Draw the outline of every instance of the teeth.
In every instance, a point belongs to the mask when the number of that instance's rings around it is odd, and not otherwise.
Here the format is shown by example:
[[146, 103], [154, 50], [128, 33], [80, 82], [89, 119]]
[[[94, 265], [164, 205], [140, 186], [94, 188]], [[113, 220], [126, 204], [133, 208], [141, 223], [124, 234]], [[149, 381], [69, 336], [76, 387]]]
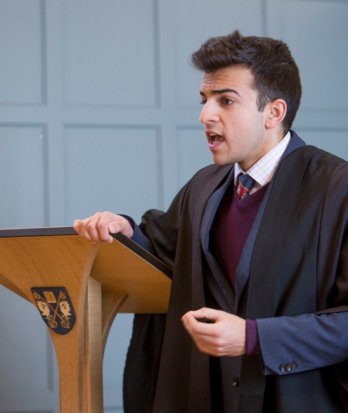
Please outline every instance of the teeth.
[[209, 142], [213, 143], [216, 142], [224, 140], [222, 139], [224, 138], [220, 135], [214, 134], [209, 134]]

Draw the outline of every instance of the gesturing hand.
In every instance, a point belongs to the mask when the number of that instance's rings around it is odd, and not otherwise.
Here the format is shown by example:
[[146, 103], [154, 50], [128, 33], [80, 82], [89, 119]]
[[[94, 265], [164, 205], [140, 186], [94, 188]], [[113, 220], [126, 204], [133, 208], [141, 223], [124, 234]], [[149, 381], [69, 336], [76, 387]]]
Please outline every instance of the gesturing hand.
[[213, 356], [239, 356], [245, 354], [246, 348], [246, 321], [238, 316], [222, 311], [209, 308], [202, 308], [196, 311], [189, 311], [181, 319], [185, 328], [188, 332], [200, 351]]

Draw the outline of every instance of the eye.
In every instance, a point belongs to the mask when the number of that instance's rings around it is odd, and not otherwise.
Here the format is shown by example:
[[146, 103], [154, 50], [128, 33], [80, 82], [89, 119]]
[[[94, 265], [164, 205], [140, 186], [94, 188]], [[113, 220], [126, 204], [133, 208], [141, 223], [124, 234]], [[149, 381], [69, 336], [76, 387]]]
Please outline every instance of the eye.
[[200, 103], [202, 105], [204, 105], [206, 103], [206, 99], [205, 98], [201, 98]]
[[222, 97], [221, 99], [221, 103], [224, 105], [230, 105], [234, 103], [235, 102], [231, 99], [226, 97]]

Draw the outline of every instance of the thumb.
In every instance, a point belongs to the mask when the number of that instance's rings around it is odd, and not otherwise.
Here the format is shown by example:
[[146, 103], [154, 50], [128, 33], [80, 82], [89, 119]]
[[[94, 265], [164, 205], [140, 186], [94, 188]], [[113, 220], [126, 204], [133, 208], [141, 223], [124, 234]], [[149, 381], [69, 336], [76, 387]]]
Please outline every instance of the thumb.
[[218, 320], [219, 318], [220, 310], [218, 310], [206, 307], [204, 307], [200, 309], [192, 312], [192, 315], [198, 320], [196, 321], [210, 322], [214, 322]]

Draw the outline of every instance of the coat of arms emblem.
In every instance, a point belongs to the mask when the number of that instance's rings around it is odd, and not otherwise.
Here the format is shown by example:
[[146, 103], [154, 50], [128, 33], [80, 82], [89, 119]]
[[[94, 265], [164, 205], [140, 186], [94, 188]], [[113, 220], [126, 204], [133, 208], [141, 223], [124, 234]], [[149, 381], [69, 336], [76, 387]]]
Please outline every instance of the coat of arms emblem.
[[74, 309], [68, 293], [65, 287], [33, 287], [31, 291], [42, 318], [50, 329], [59, 334], [67, 334], [73, 327], [76, 319]]

